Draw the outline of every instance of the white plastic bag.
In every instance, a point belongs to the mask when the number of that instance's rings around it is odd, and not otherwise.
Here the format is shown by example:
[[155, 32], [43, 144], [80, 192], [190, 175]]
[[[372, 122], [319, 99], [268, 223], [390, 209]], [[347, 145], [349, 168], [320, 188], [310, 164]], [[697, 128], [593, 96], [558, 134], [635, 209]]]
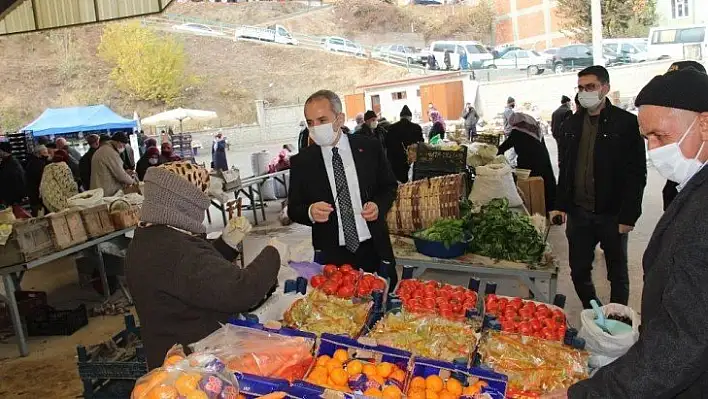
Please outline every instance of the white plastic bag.
[[591, 309], [581, 311], [581, 329], [578, 335], [586, 340], [586, 350], [590, 351], [589, 366], [592, 368], [599, 368], [611, 363], [618, 358], [625, 354], [636, 342], [639, 337], [639, 326], [641, 321], [639, 315], [632, 309], [624, 305], [612, 303], [601, 307], [602, 311], [607, 316], [613, 314], [617, 314], [628, 317], [632, 320], [632, 333], [616, 336], [608, 334], [595, 324], [595, 311]]
[[102, 188], [97, 188], [99, 189], [89, 190], [81, 193], [71, 197], [67, 201], [68, 207], [72, 208], [75, 207], [85, 209], [90, 208], [94, 206], [99, 205], [103, 202], [104, 192]]
[[468, 200], [478, 205], [484, 205], [493, 199], [498, 198], [507, 198], [509, 202], [509, 207], [517, 207], [522, 205], [523, 203], [513, 179], [511, 166], [504, 164], [491, 164], [484, 166], [476, 167], [476, 174], [472, 189]]

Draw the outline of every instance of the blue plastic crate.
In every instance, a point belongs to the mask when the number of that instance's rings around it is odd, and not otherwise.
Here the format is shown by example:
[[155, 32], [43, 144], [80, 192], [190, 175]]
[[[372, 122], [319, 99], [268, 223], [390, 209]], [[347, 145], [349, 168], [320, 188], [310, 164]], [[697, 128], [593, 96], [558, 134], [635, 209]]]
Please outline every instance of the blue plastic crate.
[[235, 375], [239, 385], [239, 392], [247, 398], [255, 398], [275, 392], [284, 392], [289, 388], [289, 384], [287, 380], [277, 379], [262, 377], [250, 374], [236, 372]]
[[405, 392], [407, 392], [412, 378], [419, 376], [425, 378], [431, 375], [439, 375], [445, 380], [448, 378], [454, 378], [459, 380], [463, 386], [468, 386], [473, 379], [479, 379], [489, 384], [482, 389], [482, 393], [486, 393], [494, 399], [505, 399], [508, 385], [508, 376], [476, 367], [470, 368], [452, 363], [423, 358], [416, 358], [414, 362], [406, 385]]

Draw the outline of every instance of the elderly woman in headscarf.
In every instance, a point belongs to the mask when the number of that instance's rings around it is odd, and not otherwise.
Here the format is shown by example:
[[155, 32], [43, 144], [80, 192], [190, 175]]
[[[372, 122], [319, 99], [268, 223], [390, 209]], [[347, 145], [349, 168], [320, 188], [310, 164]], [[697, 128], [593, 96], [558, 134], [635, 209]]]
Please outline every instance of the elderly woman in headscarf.
[[138, 161], [136, 165], [136, 171], [139, 181], [143, 181], [148, 168], [160, 165], [160, 152], [157, 147], [153, 146], [154, 147], [148, 147], [145, 152]]
[[164, 142], [161, 146], [161, 154], [159, 160], [161, 164], [166, 163], [179, 161], [182, 159], [174, 153], [172, 145], [168, 142]]
[[247, 311], [260, 302], [276, 284], [281, 262], [287, 262], [287, 246], [273, 241], [243, 269], [233, 262], [238, 254], [236, 249], [250, 225], [242, 218], [232, 219], [224, 229], [220, 238], [211, 243], [205, 239], [206, 228], [203, 223], [210, 200], [205, 192], [210, 183], [208, 170], [188, 162], [180, 161], [149, 168], [145, 174], [144, 199], [142, 206], [140, 222], [128, 249], [125, 263], [127, 279], [141, 324], [141, 337], [146, 348], [148, 365], [151, 369], [160, 366], [167, 351], [175, 344], [188, 345], [208, 335], [233, 316]]
[[45, 166], [41, 179], [39, 189], [41, 199], [46, 208], [51, 212], [58, 212], [64, 209], [68, 208], [67, 200], [71, 197], [78, 194], [78, 187], [68, 163], [71, 160], [69, 155], [65, 150], [59, 149], [54, 152], [51, 161], [53, 162]]
[[553, 207], [555, 203], [556, 191], [556, 181], [552, 167], [549, 154], [542, 135], [540, 127], [536, 119], [529, 115], [521, 112], [516, 112], [510, 116], [509, 121], [512, 130], [508, 137], [501, 145], [498, 150], [498, 154], [503, 154], [508, 150], [513, 148], [517, 155], [517, 168], [532, 170], [530, 176], [539, 176], [543, 178], [545, 195], [546, 210], [550, 211]]

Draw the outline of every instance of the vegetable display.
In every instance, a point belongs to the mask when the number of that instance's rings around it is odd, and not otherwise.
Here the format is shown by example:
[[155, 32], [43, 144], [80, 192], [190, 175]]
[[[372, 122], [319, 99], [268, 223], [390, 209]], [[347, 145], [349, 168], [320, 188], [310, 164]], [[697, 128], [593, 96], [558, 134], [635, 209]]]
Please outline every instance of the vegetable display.
[[426, 377], [416, 376], [411, 380], [407, 394], [408, 399], [457, 399], [461, 397], [470, 398], [478, 397], [484, 387], [488, 385], [485, 381], [479, 380], [470, 384], [466, 387], [458, 380], [454, 378], [450, 378], [443, 380], [439, 375], [430, 375]]
[[362, 298], [371, 296], [373, 291], [385, 291], [385, 281], [371, 274], [355, 270], [351, 265], [343, 265], [339, 267], [329, 264], [324, 266], [323, 273], [315, 276], [310, 281], [310, 285], [314, 288], [321, 290], [328, 295], [335, 295], [340, 298], [349, 299], [355, 297]]
[[404, 311], [397, 314], [390, 313], [380, 320], [367, 336], [375, 339], [379, 344], [405, 350], [413, 353], [418, 356], [447, 361], [452, 361], [458, 358], [468, 358], [473, 351], [477, 343], [477, 337], [474, 325], [458, 322], [449, 321], [433, 315], [415, 315]]
[[400, 282], [396, 292], [403, 304], [404, 309], [413, 313], [436, 314], [448, 320], [463, 321], [467, 310], [475, 310], [477, 305], [477, 293], [471, 290], [459, 286], [455, 286], [447, 284], [443, 285], [436, 281], [424, 281], [413, 279], [405, 279]]
[[465, 221], [461, 219], [440, 219], [435, 222], [427, 229], [414, 233], [414, 236], [418, 238], [430, 241], [442, 242], [448, 248], [453, 245], [465, 241], [465, 231], [464, 229]]
[[494, 199], [482, 207], [479, 213], [471, 215], [471, 232], [474, 238], [470, 244], [471, 252], [497, 259], [502, 259], [520, 262], [535, 263], [540, 261], [545, 250], [545, 242], [531, 222], [530, 217], [513, 211], [509, 208], [507, 199]]
[[328, 332], [334, 334], [341, 334], [356, 337], [364, 327], [372, 304], [371, 302], [356, 302], [351, 300], [329, 296], [320, 290], [312, 290], [305, 298], [299, 299], [287, 310], [284, 316], [284, 322], [290, 327], [317, 334]]
[[501, 324], [502, 331], [513, 333], [519, 333], [523, 335], [550, 340], [563, 341], [566, 330], [566, 317], [562, 310], [554, 306], [516, 298], [511, 299], [490, 294], [485, 299], [485, 314], [495, 315]]

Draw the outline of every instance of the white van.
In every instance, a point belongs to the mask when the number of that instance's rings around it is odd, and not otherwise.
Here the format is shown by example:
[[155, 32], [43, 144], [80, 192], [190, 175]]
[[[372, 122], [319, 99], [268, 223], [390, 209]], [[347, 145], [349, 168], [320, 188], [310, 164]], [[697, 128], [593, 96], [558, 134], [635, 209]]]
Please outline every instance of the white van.
[[273, 25], [265, 28], [252, 26], [243, 26], [237, 29], [235, 33], [235, 38], [243, 38], [260, 40], [284, 44], [297, 45], [298, 43], [297, 39], [293, 38], [286, 28], [281, 25]]
[[648, 40], [648, 47], [649, 59], [676, 59], [680, 60], [685, 59], [708, 59], [708, 39], [707, 35], [708, 25], [691, 25], [676, 27], [656, 27], [650, 29]]
[[468, 68], [477, 69], [481, 69], [485, 61], [493, 59], [493, 55], [486, 49], [484, 45], [476, 41], [435, 41], [430, 44], [430, 53], [434, 55], [438, 69], [448, 69], [445, 60], [445, 55], [448, 51], [450, 55], [450, 69], [456, 70], [460, 70], [460, 57], [466, 54], [467, 58]]
[[628, 63], [635, 63], [648, 61], [650, 59], [648, 51], [647, 39], [643, 38], [619, 38], [617, 39], [603, 39], [602, 43], [604, 48], [604, 53], [609, 54], [617, 58], [619, 62]]

